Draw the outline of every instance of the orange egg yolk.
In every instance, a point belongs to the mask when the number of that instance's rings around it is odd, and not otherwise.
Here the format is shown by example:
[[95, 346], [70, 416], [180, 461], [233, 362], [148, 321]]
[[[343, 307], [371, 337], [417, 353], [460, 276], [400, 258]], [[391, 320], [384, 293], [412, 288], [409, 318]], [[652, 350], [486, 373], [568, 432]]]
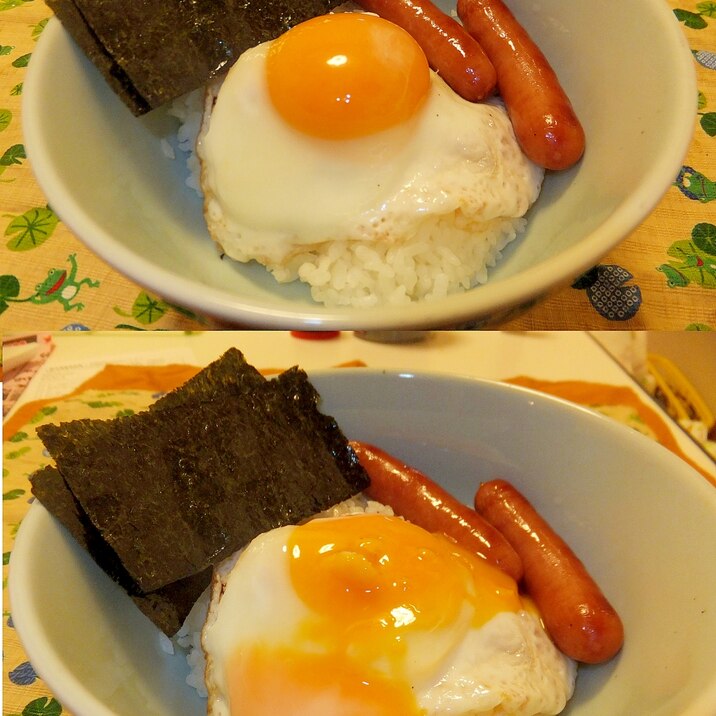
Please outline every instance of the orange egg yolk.
[[271, 43], [266, 60], [266, 75], [269, 95], [275, 108], [288, 124], [308, 135], [333, 140], [357, 138], [379, 132], [406, 121], [413, 116], [426, 98], [430, 83], [429, 67], [425, 55], [415, 40], [403, 29], [377, 16], [358, 13], [338, 13], [317, 17], [296, 26]]
[[230, 699], [238, 714], [325, 713], [314, 704], [322, 702], [331, 716], [388, 716], [392, 714], [416, 716], [421, 713], [406, 674], [406, 662], [415, 646], [415, 636], [427, 637], [420, 648], [429, 652], [436, 637], [457, 627], [456, 642], [470, 628], [477, 628], [502, 611], [517, 611], [524, 608], [514, 580], [479, 557], [467, 552], [445, 537], [432, 534], [401, 519], [377, 515], [362, 515], [334, 520], [315, 520], [294, 529], [286, 546], [290, 578], [296, 596], [310, 609], [311, 617], [302, 620], [296, 634], [287, 635], [285, 645], [258, 644], [236, 653], [229, 668]]
[[307, 716], [420, 716], [421, 712], [416, 706], [414, 697], [407, 684], [393, 681], [382, 674], [361, 666], [350, 660], [330, 654], [304, 653], [288, 648], [257, 645], [254, 649], [233, 659], [230, 666], [233, 677], [230, 683], [231, 716], [272, 716], [288, 714]]

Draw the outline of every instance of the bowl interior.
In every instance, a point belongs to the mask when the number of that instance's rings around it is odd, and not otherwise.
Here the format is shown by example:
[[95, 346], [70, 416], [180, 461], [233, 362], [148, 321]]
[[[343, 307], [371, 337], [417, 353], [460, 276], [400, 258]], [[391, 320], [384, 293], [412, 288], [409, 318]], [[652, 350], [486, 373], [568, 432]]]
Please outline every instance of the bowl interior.
[[[716, 565], [708, 556], [716, 553], [716, 491], [702, 477], [669, 452], [640, 435], [584, 409], [520, 388], [477, 380], [344, 369], [311, 377], [323, 397], [322, 410], [335, 416], [348, 437], [376, 443], [427, 473], [468, 504], [479, 482], [500, 475], [514, 482], [571, 544], [619, 612], [625, 624], [626, 644], [618, 657], [605, 665], [580, 667], [575, 695], [564, 713], [574, 716], [707, 715], [716, 712], [716, 616], [712, 608], [716, 585]], [[134, 716], [200, 716], [206, 706], [183, 681], [187, 669], [180, 655], [170, 656], [161, 650], [158, 633], [125, 596], [74, 543], [40, 505], [33, 505], [18, 534], [10, 566], [10, 595], [14, 623], [35, 667], [68, 709], [80, 716]]]
[[[437, 327], [493, 315], [512, 305], [532, 299], [588, 269], [643, 220], [675, 178], [691, 137], [696, 108], [693, 62], [681, 30], [668, 7], [650, 0], [609, 0], [596, 4], [538, 0], [526, 6], [507, 0], [556, 69], [584, 125], [589, 144], [582, 162], [570, 171], [548, 174], [540, 199], [530, 212], [527, 232], [511, 244], [486, 285], [444, 300], [398, 308], [370, 309], [326, 308], [312, 302], [306, 287], [298, 283], [279, 285], [261, 266], [220, 260], [204, 226], [200, 199], [184, 183], [186, 173], [182, 154], [171, 160], [162, 149], [161, 139], [172, 142], [176, 124], [164, 107], [139, 120], [132, 116], [55, 20], [48, 25], [33, 56], [25, 85], [23, 115], [26, 145], [35, 173], [53, 208], [80, 239], [119, 271], [170, 300], [226, 319], [260, 326], [290, 328], [310, 326], [366, 328]], [[454, 5], [443, 0], [439, 3], [449, 12]]]

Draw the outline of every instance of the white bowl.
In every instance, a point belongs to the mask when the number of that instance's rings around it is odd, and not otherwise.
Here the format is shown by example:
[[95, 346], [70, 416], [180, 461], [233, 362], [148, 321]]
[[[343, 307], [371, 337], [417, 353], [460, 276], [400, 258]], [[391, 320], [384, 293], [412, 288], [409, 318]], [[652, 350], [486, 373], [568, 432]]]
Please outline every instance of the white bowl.
[[[328, 308], [312, 301], [304, 284], [278, 284], [262, 266], [220, 260], [204, 226], [200, 199], [186, 186], [183, 162], [165, 157], [159, 139], [173, 136], [176, 126], [163, 108], [137, 120], [115, 96], [55, 19], [48, 24], [32, 57], [24, 87], [23, 116], [24, 139], [31, 165], [55, 212], [88, 247], [123, 274], [170, 301], [239, 325], [273, 328], [378, 329], [492, 326], [530, 305], [592, 267], [648, 215], [677, 176], [693, 131], [697, 96], [693, 60], [682, 31], [666, 3], [649, 0], [604, 0], [598, 3], [539, 0], [525, 4], [507, 0], [556, 69], [586, 130], [587, 148], [581, 164], [568, 171], [548, 175], [525, 234], [510, 245], [486, 284], [443, 300], [371, 309]], [[454, 10], [454, 4], [441, 0], [443, 9]]]
[[[573, 716], [712, 716], [716, 711], [716, 561], [716, 490], [702, 476], [660, 445], [606, 418], [560, 400], [522, 388], [471, 379], [345, 369], [312, 376], [323, 398], [322, 410], [334, 415], [348, 437], [373, 442], [426, 472], [470, 505], [478, 482], [498, 475], [513, 481], [571, 544], [620, 614], [625, 626], [625, 646], [615, 659], [600, 666], [580, 666], [575, 694], [564, 713]], [[187, 669], [180, 656], [171, 657], [161, 651], [157, 630], [37, 503], [22, 522], [11, 557], [9, 585], [13, 622], [36, 670], [74, 716], [198, 716], [205, 713], [205, 705], [183, 681]]]

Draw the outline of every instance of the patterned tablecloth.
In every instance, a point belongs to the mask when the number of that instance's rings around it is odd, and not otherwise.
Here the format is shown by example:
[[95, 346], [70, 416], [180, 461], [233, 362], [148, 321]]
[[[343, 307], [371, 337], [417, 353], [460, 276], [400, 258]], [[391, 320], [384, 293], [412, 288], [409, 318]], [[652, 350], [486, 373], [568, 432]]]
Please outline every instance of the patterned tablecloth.
[[[653, 213], [624, 241], [582, 277], [504, 327], [512, 329], [599, 329], [716, 330], [716, 83], [716, 5], [713, 1], [668, 0], [691, 46], [697, 71], [699, 109], [693, 140], [681, 171]], [[15, 330], [39, 325], [46, 329], [81, 328], [95, 329], [130, 328], [180, 329], [221, 327], [217, 322], [166, 302], [128, 280], [86, 249], [56, 217], [35, 181], [24, 151], [20, 117], [23, 81], [36, 41], [51, 14], [43, 0], [0, 0], [0, 273], [0, 330]], [[61, 292], [43, 293], [42, 287], [69, 277], [79, 289], [74, 304], [62, 299]]]

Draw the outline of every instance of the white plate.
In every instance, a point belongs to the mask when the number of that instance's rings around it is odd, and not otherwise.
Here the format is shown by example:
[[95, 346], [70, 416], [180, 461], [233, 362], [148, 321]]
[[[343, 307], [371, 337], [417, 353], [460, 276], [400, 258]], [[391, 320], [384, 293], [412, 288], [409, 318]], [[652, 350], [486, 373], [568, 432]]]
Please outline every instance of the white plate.
[[[163, 108], [139, 120], [132, 116], [54, 18], [44, 30], [29, 66], [23, 93], [24, 139], [31, 165], [54, 210], [83, 242], [117, 270], [170, 301], [241, 325], [274, 328], [345, 328], [358, 329], [431, 328], [500, 321], [516, 307], [520, 310], [594, 265], [647, 216], [676, 177], [693, 132], [696, 90], [694, 63], [682, 31], [667, 4], [650, 0], [605, 0], [601, 2], [541, 0], [523, 4], [508, 0], [555, 68], [585, 127], [588, 148], [581, 163], [569, 171], [548, 175], [541, 197], [530, 214], [528, 232], [511, 244], [486, 285], [443, 300], [393, 308], [357, 309], [327, 308], [313, 302], [303, 284], [278, 284], [262, 266], [221, 261], [205, 229], [200, 199], [184, 185], [185, 170], [181, 159], [171, 160], [163, 153], [160, 140], [171, 137], [177, 126]], [[443, 1], [443, 9], [452, 10], [454, 5]]]
[[[500, 475], [516, 483], [571, 544], [622, 616], [627, 637], [621, 655], [605, 665], [580, 668], [575, 696], [564, 713], [573, 716], [712, 716], [716, 711], [716, 612], [713, 608], [716, 582], [716, 490], [676, 456], [641, 435], [585, 409], [523, 388], [471, 379], [345, 369], [312, 377], [324, 400], [322, 410], [335, 416], [348, 437], [374, 442], [434, 477], [461, 499], [470, 504], [478, 482]], [[22, 522], [11, 557], [9, 586], [13, 620], [34, 667], [74, 716], [200, 716], [206, 706], [183, 682], [186, 669], [179, 658], [162, 653], [157, 630], [75, 544], [38, 503]]]

